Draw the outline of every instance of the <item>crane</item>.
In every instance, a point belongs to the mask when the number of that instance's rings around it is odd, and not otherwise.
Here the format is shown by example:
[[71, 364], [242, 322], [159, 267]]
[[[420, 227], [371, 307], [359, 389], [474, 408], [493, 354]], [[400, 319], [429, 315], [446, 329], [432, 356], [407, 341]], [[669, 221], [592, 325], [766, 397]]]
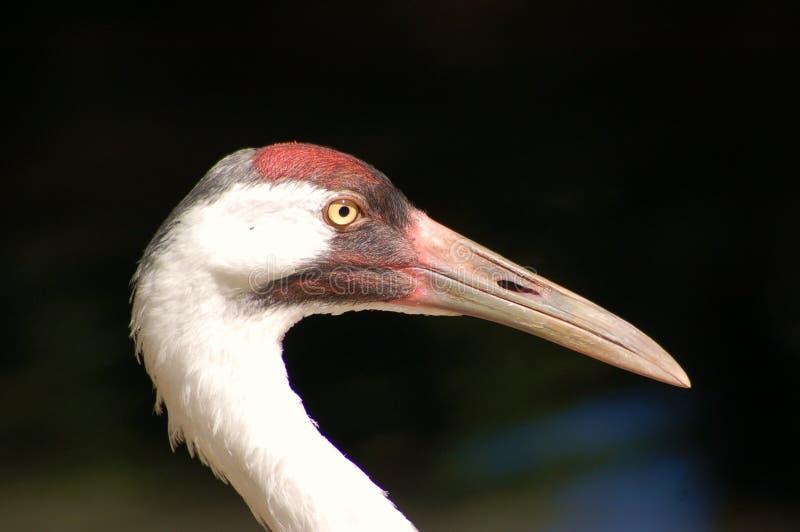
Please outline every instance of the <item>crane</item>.
[[[407, 531], [416, 529], [376, 484], [321, 434], [290, 385], [282, 355], [282, 339], [287, 330], [307, 315], [372, 309], [432, 315], [469, 315], [525, 331], [613, 365], [678, 387], [690, 387], [688, 376], [668, 353], [632, 325], [585, 299], [441, 225], [413, 206], [381, 171], [355, 157], [330, 148], [304, 143], [280, 143], [257, 149], [242, 149], [222, 159], [205, 175], [168, 216], [146, 248], [133, 278], [131, 335], [156, 391], [156, 412], [166, 406], [172, 450], [181, 442], [222, 480], [234, 486], [263, 527], [275, 531]], [[347, 338], [331, 338], [333, 348], [357, 348], [357, 342]]]

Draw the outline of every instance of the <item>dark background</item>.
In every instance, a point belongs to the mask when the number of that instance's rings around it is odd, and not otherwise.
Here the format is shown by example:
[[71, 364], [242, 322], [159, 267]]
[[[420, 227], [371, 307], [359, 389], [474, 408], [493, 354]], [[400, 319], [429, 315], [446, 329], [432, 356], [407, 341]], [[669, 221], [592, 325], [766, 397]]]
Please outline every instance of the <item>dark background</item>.
[[14, 530], [258, 530], [243, 502], [182, 449], [169, 452], [165, 418], [153, 415], [154, 392], [127, 336], [129, 279], [147, 241], [170, 210], [213, 163], [234, 149], [296, 139], [335, 147], [376, 165], [432, 217], [614, 311], [655, 337], [685, 368], [695, 387], [686, 391], [642, 379], [512, 330], [466, 318], [427, 318], [378, 313], [309, 318], [290, 331], [284, 343], [291, 380], [324, 433], [370, 474], [423, 530], [784, 530], [800, 526], [797, 448], [800, 329], [797, 282], [797, 100], [798, 50], [790, 48], [798, 11], [770, 3], [574, 3], [478, 1], [334, 6], [263, 4], [257, 11], [228, 5], [204, 11], [135, 4], [117, 13], [33, 8], [4, 20], [5, 82], [4, 231], [0, 445], [0, 529]]

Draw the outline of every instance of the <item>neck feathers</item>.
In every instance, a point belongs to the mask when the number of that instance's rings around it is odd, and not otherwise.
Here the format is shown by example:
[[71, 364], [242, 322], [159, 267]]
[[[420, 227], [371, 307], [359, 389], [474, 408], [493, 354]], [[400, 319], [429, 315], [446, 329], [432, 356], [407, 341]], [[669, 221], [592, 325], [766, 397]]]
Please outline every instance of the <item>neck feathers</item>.
[[[151, 264], [148, 272], [138, 278], [131, 327], [136, 344], [157, 390], [157, 410], [164, 403], [169, 415], [169, 431], [173, 447], [184, 440], [191, 454], [195, 454], [241, 494], [257, 518], [272, 531], [302, 531], [415, 530], [412, 526], [369, 478], [322, 436], [290, 386], [282, 358], [281, 342], [286, 331], [304, 315], [298, 308], [285, 306], [255, 312], [245, 311], [218, 290], [212, 277], [187, 280], [187, 269], [170, 273], [170, 263]], [[175, 283], [173, 273], [183, 275], [181, 283]], [[191, 276], [204, 276], [196, 271]]]

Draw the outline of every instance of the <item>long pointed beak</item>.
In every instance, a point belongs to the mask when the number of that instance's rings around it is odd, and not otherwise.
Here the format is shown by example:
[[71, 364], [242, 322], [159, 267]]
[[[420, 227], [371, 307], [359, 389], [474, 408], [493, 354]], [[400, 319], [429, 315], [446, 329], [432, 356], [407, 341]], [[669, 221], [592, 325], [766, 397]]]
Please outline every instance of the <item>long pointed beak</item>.
[[419, 263], [408, 269], [417, 280], [417, 287], [411, 295], [397, 303], [425, 310], [473, 316], [506, 325], [546, 339], [620, 368], [673, 385], [686, 388], [690, 387], [690, 380], [684, 371], [670, 355], [650, 338], [629, 323], [589, 301], [435, 222], [417, 210], [410, 234], [413, 245], [419, 256]]

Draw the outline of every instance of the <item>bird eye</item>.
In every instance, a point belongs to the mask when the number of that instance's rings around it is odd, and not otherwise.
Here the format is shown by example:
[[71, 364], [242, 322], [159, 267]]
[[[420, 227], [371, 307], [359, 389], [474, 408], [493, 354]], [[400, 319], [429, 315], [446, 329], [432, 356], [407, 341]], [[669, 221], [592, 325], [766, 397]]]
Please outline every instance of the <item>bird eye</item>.
[[347, 198], [337, 198], [329, 203], [325, 211], [325, 217], [329, 224], [335, 227], [340, 228], [348, 226], [358, 219], [361, 214], [361, 210], [358, 204], [354, 200]]

